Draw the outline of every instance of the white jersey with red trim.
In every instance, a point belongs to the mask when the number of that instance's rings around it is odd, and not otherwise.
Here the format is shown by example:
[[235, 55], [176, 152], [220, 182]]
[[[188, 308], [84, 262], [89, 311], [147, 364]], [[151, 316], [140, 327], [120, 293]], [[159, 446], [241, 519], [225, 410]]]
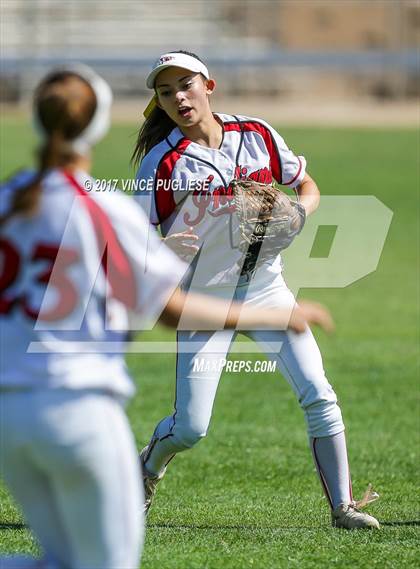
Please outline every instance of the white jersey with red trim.
[[[205, 147], [187, 139], [178, 127], [172, 130], [168, 137], [155, 146], [144, 158], [137, 173], [138, 189], [136, 198], [148, 215], [152, 223], [160, 226], [164, 236], [185, 231], [191, 226], [200, 238], [202, 248], [200, 256], [205, 255], [205, 262], [201, 259], [199, 269], [194, 277], [194, 285], [199, 287], [232, 285], [238, 278], [237, 264], [242, 255], [238, 249], [239, 229], [237, 217], [233, 215], [234, 209], [230, 184], [233, 179], [248, 178], [264, 183], [276, 182], [294, 188], [300, 184], [305, 176], [306, 162], [304, 157], [295, 155], [288, 147], [282, 137], [265, 121], [254, 118], [214, 113], [223, 123], [223, 138], [219, 149]], [[258, 271], [282, 272], [280, 254], [273, 262], [264, 264]]]
[[[156, 318], [186, 270], [185, 265], [148, 230], [149, 223], [141, 209], [131, 199], [119, 192], [88, 192], [83, 188], [95, 186], [95, 182], [80, 170], [73, 175], [57, 169], [50, 172], [43, 180], [38, 212], [30, 217], [14, 216], [2, 226], [0, 236], [0, 274], [1, 386], [11, 388], [39, 388], [52, 387], [105, 389], [124, 395], [130, 395], [133, 391], [122, 354], [127, 336], [127, 314], [130, 309], [145, 318]], [[10, 180], [1, 191], [8, 200], [11, 193], [18, 192], [23, 183]], [[104, 348], [85, 350], [86, 342]], [[106, 353], [111, 341], [113, 353]], [[76, 353], [66, 353], [70, 345]]]

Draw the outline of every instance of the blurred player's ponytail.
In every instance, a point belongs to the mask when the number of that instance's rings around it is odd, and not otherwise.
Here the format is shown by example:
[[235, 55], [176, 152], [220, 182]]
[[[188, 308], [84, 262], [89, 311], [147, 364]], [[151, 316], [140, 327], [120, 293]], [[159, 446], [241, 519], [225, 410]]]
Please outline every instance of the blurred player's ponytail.
[[[169, 134], [177, 125], [163, 110], [155, 106], [142, 125], [139, 130], [135, 147], [131, 159], [132, 165], [138, 165], [142, 159], [153, 147], [166, 138]], [[188, 55], [202, 62], [199, 56], [191, 52], [183, 50], [167, 52], [170, 53], [180, 53]]]
[[26, 184], [17, 188], [9, 198], [10, 202], [6, 210], [1, 212], [0, 222], [3, 223], [13, 215], [34, 213], [39, 202], [42, 179], [51, 168], [62, 168], [71, 164], [81, 155], [87, 154], [92, 144], [102, 137], [109, 125], [109, 114], [112, 96], [109, 86], [89, 68], [79, 65], [59, 69], [48, 74], [41, 82], [35, 92], [33, 105], [35, 127], [42, 140], [41, 144], [37, 152], [37, 171]]

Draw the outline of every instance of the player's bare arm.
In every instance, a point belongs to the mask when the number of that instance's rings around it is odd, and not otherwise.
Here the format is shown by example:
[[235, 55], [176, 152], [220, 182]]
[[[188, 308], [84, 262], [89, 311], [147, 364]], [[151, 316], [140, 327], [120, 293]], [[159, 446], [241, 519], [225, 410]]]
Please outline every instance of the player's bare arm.
[[306, 211], [306, 216], [312, 213], [318, 208], [320, 201], [320, 193], [317, 185], [313, 178], [307, 173], [306, 173], [301, 183], [297, 188], [297, 193], [298, 193], [301, 205], [303, 205]]
[[160, 321], [167, 326], [176, 328], [182, 316], [182, 328], [198, 330], [203, 329], [269, 329], [274, 330], [287, 328], [297, 333], [303, 333], [309, 324], [317, 325], [327, 332], [331, 332], [334, 328], [333, 320], [328, 310], [320, 304], [307, 301], [289, 308], [266, 309], [262, 308], [257, 309], [235, 302], [231, 304], [222, 300], [193, 293], [186, 294], [178, 289], [172, 296], [161, 316]]

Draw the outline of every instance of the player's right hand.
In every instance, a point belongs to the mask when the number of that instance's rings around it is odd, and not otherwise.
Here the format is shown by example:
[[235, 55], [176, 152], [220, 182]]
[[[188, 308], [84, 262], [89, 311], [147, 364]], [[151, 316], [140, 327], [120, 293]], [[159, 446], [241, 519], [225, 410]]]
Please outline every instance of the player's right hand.
[[289, 323], [288, 328], [298, 333], [301, 333], [305, 331], [307, 325], [314, 325], [318, 326], [328, 333], [334, 332], [334, 323], [331, 315], [327, 308], [320, 304], [310, 301], [300, 301], [296, 305], [292, 312]]
[[191, 260], [199, 250], [199, 246], [195, 243], [200, 239], [197, 235], [192, 232], [194, 231], [193, 227], [189, 227], [189, 229], [181, 233], [177, 233], [167, 236], [163, 240], [167, 246], [181, 258], [184, 260]]

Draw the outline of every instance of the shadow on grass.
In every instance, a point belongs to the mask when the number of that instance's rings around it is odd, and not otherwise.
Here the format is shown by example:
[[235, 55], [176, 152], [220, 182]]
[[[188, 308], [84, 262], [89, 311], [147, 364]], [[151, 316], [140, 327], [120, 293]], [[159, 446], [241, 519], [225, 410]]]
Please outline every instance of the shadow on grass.
[[379, 521], [382, 526], [420, 526], [420, 520], [412, 520], [410, 521], [387, 521], [383, 522]]
[[[264, 527], [260, 526], [232, 525], [216, 525], [212, 526], [208, 525], [180, 524], [160, 523], [151, 523], [146, 526], [151, 529], [183, 529], [206, 530], [243, 530], [247, 531], [270, 530], [318, 530], [318, 527], [310, 526], [281, 526], [277, 527], [269, 526]], [[381, 526], [393, 527], [402, 526], [420, 526], [420, 520], [409, 520], [405, 521], [388, 521], [380, 522]], [[28, 529], [27, 525], [23, 523], [0, 523], [0, 530], [11, 530]]]
[[150, 529], [182, 529], [205, 530], [240, 530], [251, 531], [284, 530], [316, 530], [320, 528], [312, 526], [281, 526], [283, 527], [264, 526], [230, 525], [197, 525], [193, 524], [159, 523], [150, 523], [145, 526]]
[[[152, 523], [145, 526], [150, 529], [178, 529], [183, 530], [187, 529], [198, 530], [239, 530], [248, 531], [287, 530], [311, 530], [328, 529], [328, 525], [323, 528], [312, 526], [279, 526], [275, 527], [271, 526], [233, 525], [203, 525], [187, 524], [165, 523]], [[404, 521], [388, 521], [380, 522], [381, 526], [391, 527], [404, 526], [420, 526], [420, 520], [408, 520]]]
[[10, 530], [27, 529], [28, 527], [26, 524], [22, 523], [0, 523], [0, 530]]

